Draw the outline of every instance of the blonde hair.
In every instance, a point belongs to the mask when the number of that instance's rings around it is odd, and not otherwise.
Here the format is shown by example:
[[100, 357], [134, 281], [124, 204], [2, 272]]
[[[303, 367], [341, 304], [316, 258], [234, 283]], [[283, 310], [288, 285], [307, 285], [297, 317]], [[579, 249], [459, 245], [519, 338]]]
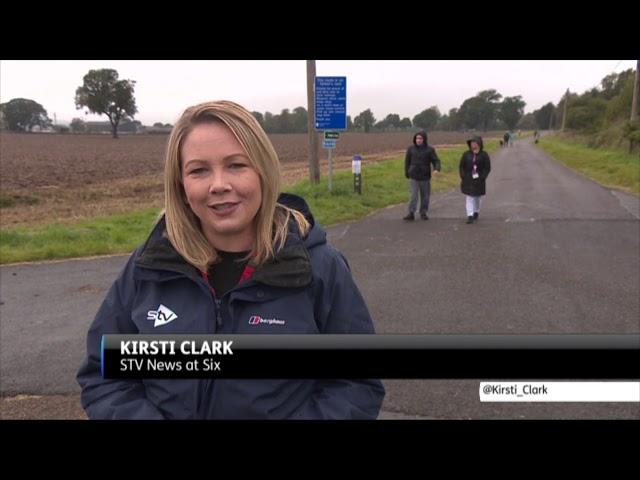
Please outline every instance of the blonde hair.
[[276, 251], [282, 248], [287, 238], [289, 221], [293, 218], [301, 236], [305, 236], [311, 226], [302, 213], [276, 202], [280, 191], [280, 162], [271, 142], [258, 122], [251, 113], [241, 106], [231, 101], [215, 101], [203, 103], [187, 108], [173, 128], [168, 142], [165, 160], [165, 215], [167, 236], [174, 247], [186, 261], [203, 271], [207, 271], [210, 265], [217, 261], [217, 252], [204, 235], [198, 218], [187, 203], [183, 184], [180, 151], [185, 138], [196, 125], [219, 121], [229, 128], [247, 154], [249, 161], [259, 176], [262, 194], [261, 205], [254, 219], [256, 235], [250, 256], [253, 264], [259, 265], [274, 257]]

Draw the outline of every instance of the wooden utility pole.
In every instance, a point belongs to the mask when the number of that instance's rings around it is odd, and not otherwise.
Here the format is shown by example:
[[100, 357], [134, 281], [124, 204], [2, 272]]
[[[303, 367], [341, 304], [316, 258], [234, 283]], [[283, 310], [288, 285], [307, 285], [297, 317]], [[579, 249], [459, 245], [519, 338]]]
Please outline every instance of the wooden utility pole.
[[563, 116], [561, 130], [563, 133], [565, 130], [566, 121], [567, 113], [567, 107], [569, 96], [569, 89], [567, 89], [565, 96], [563, 110]]
[[640, 60], [638, 60], [637, 63], [635, 79], [635, 84], [633, 92], [633, 98], [632, 103], [631, 116], [630, 120], [633, 121], [638, 119], [638, 102], [640, 95]]
[[315, 60], [307, 60], [307, 75], [308, 125], [309, 147], [309, 179], [312, 184], [318, 184], [320, 180], [320, 174], [318, 148], [318, 139], [315, 127], [315, 85], [316, 69]]
[[[631, 114], [630, 120], [632, 123], [638, 120], [638, 103], [640, 96], [640, 60], [637, 60], [636, 73], [635, 77], [635, 81], [632, 99], [632, 103]], [[634, 138], [630, 138], [629, 153], [632, 153], [635, 147], [635, 143], [633, 139]]]

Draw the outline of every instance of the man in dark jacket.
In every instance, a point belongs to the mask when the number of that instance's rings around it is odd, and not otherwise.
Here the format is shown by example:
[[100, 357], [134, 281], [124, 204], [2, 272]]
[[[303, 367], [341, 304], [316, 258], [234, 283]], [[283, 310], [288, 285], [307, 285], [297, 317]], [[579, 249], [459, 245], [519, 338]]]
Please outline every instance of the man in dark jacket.
[[461, 191], [466, 196], [467, 224], [471, 224], [478, 219], [479, 215], [480, 201], [480, 197], [486, 194], [486, 180], [491, 170], [490, 156], [483, 149], [483, 142], [481, 136], [475, 136], [466, 141], [469, 147], [468, 151], [464, 152], [460, 160], [459, 169], [459, 173], [461, 180]]
[[420, 215], [423, 220], [428, 220], [428, 212], [430, 192], [431, 164], [433, 164], [434, 170], [434, 175], [438, 175], [441, 169], [441, 164], [434, 148], [428, 145], [427, 140], [427, 134], [424, 130], [414, 134], [413, 143], [407, 150], [405, 158], [405, 177], [409, 179], [411, 196], [408, 207], [408, 214], [403, 218], [404, 220], [413, 221], [418, 199], [418, 192], [420, 195]]

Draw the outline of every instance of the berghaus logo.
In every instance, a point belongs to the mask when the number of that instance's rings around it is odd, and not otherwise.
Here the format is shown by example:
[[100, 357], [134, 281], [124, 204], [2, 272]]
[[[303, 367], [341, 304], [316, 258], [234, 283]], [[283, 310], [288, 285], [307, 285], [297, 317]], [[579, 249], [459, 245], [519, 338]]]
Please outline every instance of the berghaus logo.
[[254, 315], [249, 318], [249, 322], [247, 322], [251, 325], [257, 325], [261, 324], [274, 325], [272, 324], [279, 325], [285, 325], [285, 320], [283, 320], [275, 318], [261, 318], [263, 317], [256, 315]]

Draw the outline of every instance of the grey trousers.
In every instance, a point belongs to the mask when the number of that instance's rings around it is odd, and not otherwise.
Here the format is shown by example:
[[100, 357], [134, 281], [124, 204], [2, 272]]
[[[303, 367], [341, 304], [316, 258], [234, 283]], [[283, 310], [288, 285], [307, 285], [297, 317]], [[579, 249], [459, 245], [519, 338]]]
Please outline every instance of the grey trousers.
[[420, 195], [420, 213], [427, 213], [429, 207], [430, 187], [430, 180], [420, 181], [409, 179], [409, 183], [411, 192], [411, 196], [408, 207], [409, 213], [415, 213], [418, 202], [418, 192]]

